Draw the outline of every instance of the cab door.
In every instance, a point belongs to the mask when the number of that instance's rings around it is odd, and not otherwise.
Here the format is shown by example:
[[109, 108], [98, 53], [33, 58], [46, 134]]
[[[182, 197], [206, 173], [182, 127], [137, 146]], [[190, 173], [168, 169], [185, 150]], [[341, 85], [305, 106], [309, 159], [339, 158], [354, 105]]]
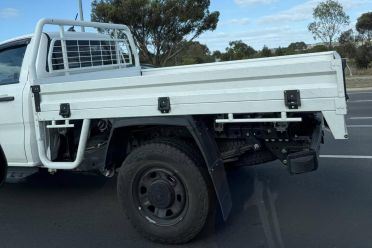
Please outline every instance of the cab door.
[[20, 166], [27, 164], [27, 160], [24, 146], [25, 144], [23, 113], [23, 101], [22, 97], [25, 84], [20, 82], [20, 77], [23, 61], [27, 46], [30, 40], [28, 39], [24, 39], [0, 45], [0, 144], [9, 166]]

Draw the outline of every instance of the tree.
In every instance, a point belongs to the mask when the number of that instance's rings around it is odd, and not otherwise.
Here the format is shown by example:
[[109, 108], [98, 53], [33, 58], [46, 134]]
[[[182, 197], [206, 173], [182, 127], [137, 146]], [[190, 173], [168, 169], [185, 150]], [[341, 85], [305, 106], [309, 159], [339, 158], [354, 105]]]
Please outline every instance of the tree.
[[295, 42], [291, 43], [288, 47], [288, 49], [295, 51], [301, 51], [307, 49], [307, 46], [305, 42], [301, 41], [302, 42]]
[[319, 3], [315, 9], [314, 8], [313, 15], [314, 21], [308, 25], [308, 30], [313, 33], [314, 39], [320, 38], [324, 43], [328, 43], [328, 47], [331, 48], [334, 40], [341, 32], [342, 28], [350, 23], [350, 19], [348, 15], [344, 12], [343, 7], [338, 1], [332, 0], [326, 0], [326, 1]]
[[336, 49], [341, 55], [343, 57], [351, 58], [355, 57], [356, 51], [355, 39], [354, 32], [352, 29], [349, 29], [341, 34], [339, 38], [339, 44], [340, 44]]
[[184, 44], [185, 49], [175, 56], [173, 60], [170, 60], [168, 65], [183, 65], [198, 64], [212, 62], [214, 61], [214, 59], [211, 55], [210, 51], [207, 46], [196, 41], [191, 41], [193, 42], [187, 42], [187, 44]]
[[355, 41], [354, 31], [351, 29], [348, 30], [342, 33], [341, 34], [338, 41], [339, 41], [340, 44], [344, 44], [356, 42]]
[[355, 59], [356, 64], [358, 68], [363, 69], [367, 69], [372, 60], [372, 48], [371, 46], [363, 45], [358, 48], [357, 51]]
[[212, 57], [217, 60], [220, 60], [222, 58], [222, 54], [221, 51], [217, 50], [212, 53]]
[[356, 30], [366, 39], [368, 43], [370, 43], [372, 38], [372, 12], [368, 12], [361, 15], [358, 19], [356, 25]]
[[322, 52], [329, 51], [329, 48], [324, 45], [315, 45], [315, 46], [308, 50], [307, 51], [307, 52], [312, 53]]
[[281, 56], [285, 55], [285, 50], [279, 46], [275, 51], [275, 56]]
[[222, 55], [222, 59], [226, 61], [227, 60], [237, 60], [246, 59], [256, 54], [256, 52], [253, 48], [242, 41], [240, 40], [236, 41], [233, 41], [229, 42], [229, 47], [226, 48], [226, 53]]
[[261, 51], [261, 56], [264, 57], [270, 57], [272, 56], [272, 52], [265, 44], [263, 48]]
[[134, 37], [139, 50], [142, 61], [159, 66], [164, 66], [173, 58], [182, 51], [187, 43], [193, 41], [203, 33], [207, 31], [212, 31], [216, 29], [219, 18], [219, 12], [209, 12], [210, 0], [202, 0], [198, 1], [188, 0], [182, 0], [178, 1], [172, 0], [94, 0], [92, 4], [92, 20], [102, 22], [111, 22], [121, 24], [126, 24], [130, 29]]

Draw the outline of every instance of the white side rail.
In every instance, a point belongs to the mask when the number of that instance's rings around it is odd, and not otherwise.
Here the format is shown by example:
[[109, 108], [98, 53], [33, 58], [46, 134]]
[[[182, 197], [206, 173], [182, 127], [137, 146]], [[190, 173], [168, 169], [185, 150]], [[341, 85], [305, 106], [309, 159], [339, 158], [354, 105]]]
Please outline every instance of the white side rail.
[[39, 52], [41, 39], [45, 25], [50, 25], [59, 26], [60, 34], [62, 41], [62, 46], [64, 55], [66, 52], [66, 48], [65, 43], [63, 40], [66, 25], [67, 26], [74, 26], [87, 27], [101, 29], [107, 29], [112, 30], [116, 33], [121, 32], [127, 36], [131, 51], [134, 57], [135, 67], [140, 67], [139, 55], [138, 54], [133, 37], [129, 29], [126, 25], [115, 24], [101, 23], [94, 22], [76, 21], [72, 20], [50, 19], [42, 19], [37, 23], [33, 38], [33, 44], [29, 70], [32, 81], [30, 85], [34, 85], [37, 80], [37, 57]]
[[82, 127], [76, 157], [75, 161], [71, 162], [53, 162], [47, 157], [45, 143], [45, 134], [44, 130], [45, 130], [44, 126], [40, 126], [39, 122], [37, 120], [35, 125], [36, 131], [36, 137], [37, 141], [39, 158], [44, 167], [50, 169], [54, 169], [71, 170], [76, 168], [80, 165], [84, 158], [84, 154], [86, 147], [87, 140], [89, 135], [90, 124], [90, 120], [84, 119]]
[[[113, 30], [116, 35], [119, 31], [126, 35], [129, 43], [136, 67], [140, 67], [139, 55], [138, 54], [133, 37], [128, 27], [124, 25], [90, 22], [68, 20], [50, 19], [41, 19], [37, 24], [34, 34], [32, 52], [29, 66], [29, 70], [31, 81], [31, 85], [37, 84], [38, 77], [37, 72], [37, 59], [39, 52], [41, 39], [45, 25], [50, 25], [59, 26], [60, 34], [62, 45], [63, 54], [66, 55], [66, 44], [64, 38], [66, 26], [80, 26], [83, 30], [87, 27], [101, 29], [108, 29]], [[35, 130], [38, 149], [39, 158], [44, 167], [51, 169], [74, 169], [78, 167], [83, 160], [87, 141], [89, 135], [90, 119], [84, 119], [81, 132], [76, 158], [74, 162], [54, 162], [49, 159], [46, 152], [45, 135], [45, 125], [41, 122], [38, 121], [37, 115], [35, 112]], [[65, 68], [68, 68], [67, 56], [63, 56]], [[54, 128], [55, 122], [50, 125], [46, 128]]]

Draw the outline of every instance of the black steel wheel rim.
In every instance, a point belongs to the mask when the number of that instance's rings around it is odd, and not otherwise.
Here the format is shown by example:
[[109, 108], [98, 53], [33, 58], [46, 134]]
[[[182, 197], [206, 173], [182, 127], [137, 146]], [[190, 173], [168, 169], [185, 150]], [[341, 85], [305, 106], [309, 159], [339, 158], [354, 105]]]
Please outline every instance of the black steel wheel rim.
[[173, 171], [167, 168], [158, 166], [138, 173], [134, 181], [133, 190], [133, 197], [139, 211], [146, 219], [154, 224], [164, 226], [174, 225], [183, 219], [186, 213], [188, 200], [184, 184], [178, 175]]

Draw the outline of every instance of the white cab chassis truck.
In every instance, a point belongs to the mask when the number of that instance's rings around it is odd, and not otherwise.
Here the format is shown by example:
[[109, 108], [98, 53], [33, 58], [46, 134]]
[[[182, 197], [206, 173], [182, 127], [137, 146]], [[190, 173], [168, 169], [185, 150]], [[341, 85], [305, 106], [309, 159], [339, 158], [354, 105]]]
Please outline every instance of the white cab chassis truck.
[[[318, 154], [325, 127], [331, 131], [335, 139], [344, 139], [348, 137], [344, 118], [347, 113], [344, 72], [341, 58], [337, 53], [331, 52], [164, 68], [143, 69], [140, 65], [138, 53], [132, 36], [127, 26], [122, 25], [51, 19], [41, 19], [37, 25], [34, 34], [0, 43], [0, 181], [6, 177], [6, 168], [45, 168], [52, 172], [59, 170], [98, 171], [109, 177], [118, 171], [118, 197], [129, 220], [146, 237], [155, 241], [167, 243], [181, 243], [189, 241], [201, 231], [208, 219], [215, 203], [220, 207], [223, 217], [227, 219], [232, 206], [228, 184], [225, 173], [225, 166], [250, 166], [278, 159], [292, 175], [316, 170], [318, 166]], [[74, 31], [76, 27], [81, 27], [81, 32]], [[85, 32], [84, 28], [90, 29], [95, 32]], [[56, 32], [50, 32], [54, 28], [58, 28]]]

